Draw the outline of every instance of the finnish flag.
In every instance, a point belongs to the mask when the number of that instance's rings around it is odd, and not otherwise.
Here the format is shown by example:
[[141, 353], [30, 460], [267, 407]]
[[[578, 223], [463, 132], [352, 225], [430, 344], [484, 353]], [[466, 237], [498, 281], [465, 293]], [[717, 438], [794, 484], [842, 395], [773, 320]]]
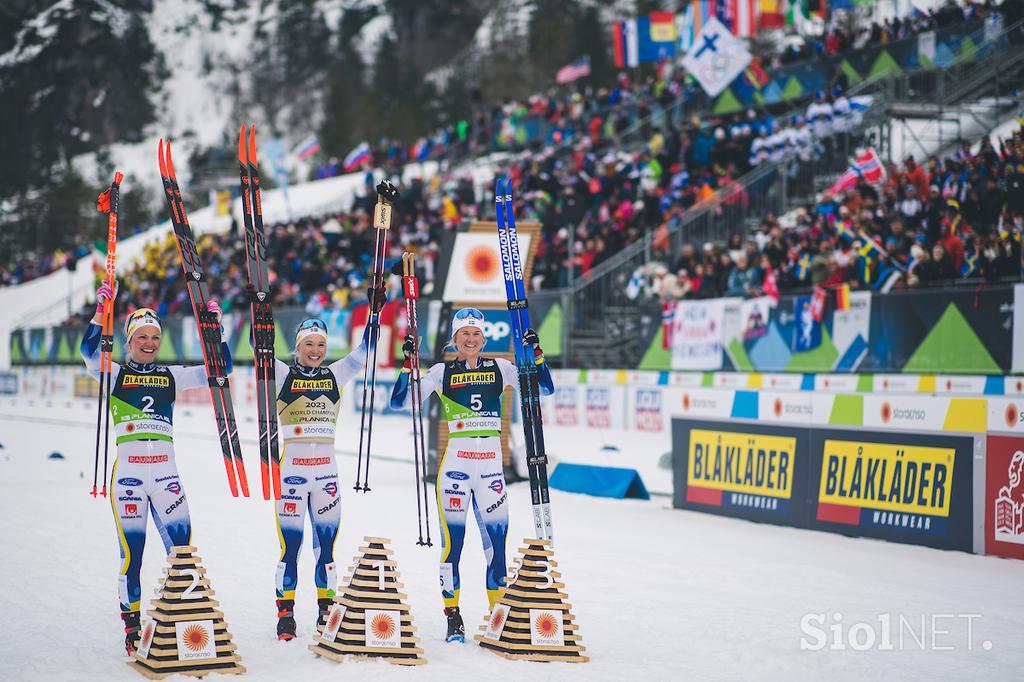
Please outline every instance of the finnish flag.
[[705, 23], [690, 49], [684, 58], [682, 64], [698, 81], [708, 95], [714, 97], [724, 90], [738, 76], [742, 73], [751, 60], [751, 56], [742, 42], [737, 38], [717, 19], [713, 17]]

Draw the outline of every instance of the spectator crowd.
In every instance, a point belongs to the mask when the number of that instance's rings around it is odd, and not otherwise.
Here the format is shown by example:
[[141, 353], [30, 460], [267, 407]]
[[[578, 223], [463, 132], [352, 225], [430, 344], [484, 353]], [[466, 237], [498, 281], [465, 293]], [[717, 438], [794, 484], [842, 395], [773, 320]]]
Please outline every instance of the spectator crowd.
[[987, 136], [973, 147], [965, 142], [946, 158], [933, 157], [920, 164], [910, 156], [902, 164], [890, 167], [883, 183], [877, 187], [863, 181], [835, 196], [825, 191], [815, 204], [804, 206], [783, 217], [767, 216], [753, 235], [732, 234], [727, 244], [684, 244], [679, 253], [664, 252], [634, 273], [628, 292], [632, 297], [645, 296], [671, 300], [725, 296], [757, 296], [778, 291], [841, 287], [883, 290], [943, 285], [962, 279], [980, 282], [1024, 276], [1021, 248], [1024, 220], [1024, 134], [1021, 129], [994, 145]]

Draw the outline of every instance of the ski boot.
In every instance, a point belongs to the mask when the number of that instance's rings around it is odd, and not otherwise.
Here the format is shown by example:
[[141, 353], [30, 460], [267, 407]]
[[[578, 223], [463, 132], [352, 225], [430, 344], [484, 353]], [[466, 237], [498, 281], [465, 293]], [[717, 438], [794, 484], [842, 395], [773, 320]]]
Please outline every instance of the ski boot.
[[129, 656], [137, 650], [140, 637], [140, 611], [121, 612], [121, 617], [124, 624], [125, 640], [125, 646], [126, 652]]
[[444, 612], [447, 618], [447, 629], [446, 642], [454, 642], [465, 643], [464, 623], [460, 613], [459, 607], [445, 607]]
[[318, 604], [318, 610], [317, 629], [321, 631], [326, 624], [328, 614], [334, 602], [332, 598], [320, 598], [317, 600]]
[[279, 640], [284, 641], [288, 641], [296, 638], [296, 623], [293, 610], [294, 604], [294, 600], [286, 599], [278, 599], [276, 602], [278, 609], [277, 635]]

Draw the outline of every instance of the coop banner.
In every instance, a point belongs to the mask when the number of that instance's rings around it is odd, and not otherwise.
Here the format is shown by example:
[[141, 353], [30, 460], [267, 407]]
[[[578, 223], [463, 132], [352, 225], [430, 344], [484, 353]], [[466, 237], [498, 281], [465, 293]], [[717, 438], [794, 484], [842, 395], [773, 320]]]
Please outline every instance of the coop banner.
[[676, 304], [671, 330], [672, 370], [708, 370], [719, 369], [722, 365], [723, 324], [726, 305], [732, 302], [728, 299], [717, 299], [706, 301], [681, 301]]
[[674, 507], [785, 525], [805, 526], [807, 513], [807, 467], [806, 463], [807, 431], [800, 428], [672, 419], [673, 448]]
[[948, 549], [972, 551], [972, 491], [974, 440], [970, 437], [893, 433], [882, 434], [859, 430], [814, 429], [810, 437], [810, 480], [814, 501], [809, 527], [848, 535], [865, 536]]
[[1020, 559], [1024, 559], [1024, 437], [1001, 435], [988, 435], [987, 442], [985, 497], [985, 553]]

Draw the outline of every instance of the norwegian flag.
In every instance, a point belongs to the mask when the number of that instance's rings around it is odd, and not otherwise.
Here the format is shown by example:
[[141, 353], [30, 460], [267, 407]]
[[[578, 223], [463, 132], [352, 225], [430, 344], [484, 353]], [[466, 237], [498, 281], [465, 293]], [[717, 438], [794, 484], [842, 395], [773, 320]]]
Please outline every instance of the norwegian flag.
[[854, 187], [861, 178], [866, 182], [877, 187], [882, 185], [886, 179], [886, 172], [883, 164], [873, 148], [869, 148], [855, 159], [854, 163], [843, 173], [831, 187], [831, 192], [835, 194]]
[[676, 303], [667, 301], [663, 303], [662, 322], [663, 335], [662, 340], [662, 348], [666, 350], [670, 348], [671, 344], [671, 334], [675, 313]]
[[824, 317], [826, 298], [826, 291], [822, 288], [816, 287], [813, 293], [810, 306], [810, 310], [813, 320], [820, 323]]

